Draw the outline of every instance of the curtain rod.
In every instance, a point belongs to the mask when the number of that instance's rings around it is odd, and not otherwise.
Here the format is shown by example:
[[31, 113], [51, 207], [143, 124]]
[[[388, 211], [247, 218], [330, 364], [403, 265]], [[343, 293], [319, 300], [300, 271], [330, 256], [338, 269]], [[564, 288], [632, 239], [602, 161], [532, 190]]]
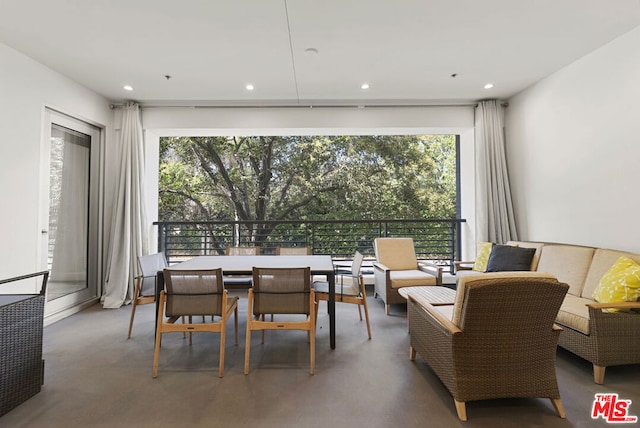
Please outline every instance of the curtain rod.
[[[388, 108], [434, 108], [453, 107], [457, 108], [462, 107], [477, 107], [478, 103], [448, 104], [405, 104], [373, 105], [360, 104], [348, 105], [315, 105], [311, 104], [307, 105], [169, 105], [153, 104], [149, 105], [139, 104], [141, 109], [365, 109]], [[122, 108], [126, 105], [112, 103], [108, 105], [112, 109]], [[502, 103], [502, 107], [508, 107], [508, 103]]]

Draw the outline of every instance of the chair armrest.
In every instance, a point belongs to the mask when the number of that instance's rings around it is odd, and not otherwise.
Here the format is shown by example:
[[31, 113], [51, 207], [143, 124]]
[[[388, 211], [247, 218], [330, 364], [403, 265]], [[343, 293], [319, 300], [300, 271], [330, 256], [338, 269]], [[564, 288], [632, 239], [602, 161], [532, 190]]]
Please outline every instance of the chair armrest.
[[456, 271], [461, 271], [472, 270], [473, 266], [475, 263], [475, 261], [454, 261], [455, 272]]
[[432, 304], [424, 302], [419, 302], [414, 299], [413, 296], [409, 295], [409, 299], [418, 306], [422, 308], [430, 316], [434, 319], [448, 332], [452, 335], [457, 334], [461, 334], [462, 330], [454, 324], [440, 312], [436, 310]]
[[373, 265], [374, 269], [379, 269], [377, 270], [385, 271], [385, 272], [390, 270], [388, 267], [381, 263], [377, 262], [373, 262]]
[[435, 264], [436, 263], [425, 261], [427, 262], [418, 262], [418, 269], [424, 272], [432, 275], [436, 277], [436, 284], [441, 286], [442, 282], [442, 274], [443, 268]]
[[589, 307], [595, 309], [640, 309], [640, 302], [629, 302], [601, 303], [595, 302], [593, 303], [589, 303], [585, 305]]

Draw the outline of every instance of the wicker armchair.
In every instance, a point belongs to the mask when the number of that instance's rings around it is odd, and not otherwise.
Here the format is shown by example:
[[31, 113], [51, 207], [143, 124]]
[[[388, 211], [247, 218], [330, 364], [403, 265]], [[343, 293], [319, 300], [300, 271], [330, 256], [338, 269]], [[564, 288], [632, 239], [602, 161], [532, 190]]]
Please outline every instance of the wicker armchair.
[[374, 297], [380, 296], [385, 304], [385, 311], [389, 316], [391, 304], [406, 304], [405, 300], [398, 292], [398, 288], [412, 286], [421, 286], [442, 285], [442, 269], [431, 262], [417, 261], [413, 238], [375, 238], [374, 243], [374, 249], [376, 257], [374, 264]]
[[549, 398], [560, 417], [565, 417], [557, 382], [555, 364], [557, 344], [561, 329], [553, 324], [569, 286], [559, 282], [549, 274], [527, 273], [503, 273], [461, 278], [459, 282], [454, 305], [436, 305], [423, 300], [418, 293], [408, 293], [408, 311], [410, 334], [410, 359], [414, 360], [417, 352], [425, 359], [453, 396], [459, 419], [466, 420], [466, 401], [502, 398], [531, 397]]

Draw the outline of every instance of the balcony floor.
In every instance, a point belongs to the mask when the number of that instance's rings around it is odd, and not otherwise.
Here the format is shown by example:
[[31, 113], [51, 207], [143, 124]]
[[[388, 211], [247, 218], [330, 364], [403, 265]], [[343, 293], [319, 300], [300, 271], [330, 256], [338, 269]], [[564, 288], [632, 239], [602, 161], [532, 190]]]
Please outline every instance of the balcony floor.
[[605, 426], [604, 420], [592, 421], [590, 414], [595, 393], [614, 392], [622, 399], [632, 400], [631, 415], [640, 415], [640, 365], [608, 368], [604, 386], [593, 384], [591, 364], [562, 350], [558, 350], [557, 367], [560, 389], [568, 420], [558, 418], [548, 399], [519, 399], [472, 402], [467, 405], [468, 423], [461, 423], [457, 418], [453, 400], [440, 381], [420, 357], [414, 363], [409, 360], [406, 309], [403, 305], [392, 306], [392, 316], [385, 316], [382, 302], [369, 296], [373, 339], [367, 340], [365, 323], [359, 321], [355, 305], [337, 304], [337, 327], [336, 350], [330, 350], [326, 306], [321, 304], [318, 323], [315, 377], [309, 375], [308, 346], [304, 332], [267, 331], [265, 345], [260, 345], [259, 334], [253, 335], [250, 375], [243, 375], [246, 291], [235, 290], [240, 297], [240, 344], [234, 345], [231, 333], [227, 335], [225, 378], [217, 378], [218, 336], [211, 334], [195, 334], [192, 347], [178, 334], [166, 336], [163, 341], [158, 378], [152, 379], [154, 305], [140, 306], [131, 339], [126, 339], [130, 307], [106, 310], [97, 305], [46, 327], [44, 335], [45, 381], [41, 392], [0, 419], [0, 426], [53, 428], [75, 426], [161, 427], [168, 426], [201, 427], [350, 427], [357, 426], [380, 427], [449, 427], [453, 426], [496, 427], [536, 427]]

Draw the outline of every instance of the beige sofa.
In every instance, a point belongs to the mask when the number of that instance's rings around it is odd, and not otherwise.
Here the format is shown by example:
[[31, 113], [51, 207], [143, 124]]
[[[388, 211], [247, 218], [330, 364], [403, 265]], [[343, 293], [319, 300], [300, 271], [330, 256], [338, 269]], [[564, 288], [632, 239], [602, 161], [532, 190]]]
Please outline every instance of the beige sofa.
[[[570, 287], [558, 314], [556, 323], [563, 328], [559, 341], [560, 346], [592, 363], [594, 368], [594, 381], [599, 384], [603, 384], [606, 366], [610, 366], [640, 363], [640, 302], [610, 303], [598, 303], [593, 300], [592, 295], [602, 277], [620, 256], [626, 256], [640, 264], [640, 255], [615, 250], [562, 244], [553, 244], [517, 241], [506, 243], [523, 247], [536, 249], [531, 266], [532, 271], [551, 273], [561, 282], [567, 283]], [[482, 273], [470, 270], [470, 263], [460, 262], [456, 273], [457, 277]], [[606, 308], [620, 308], [631, 309], [631, 312], [606, 312]]]

